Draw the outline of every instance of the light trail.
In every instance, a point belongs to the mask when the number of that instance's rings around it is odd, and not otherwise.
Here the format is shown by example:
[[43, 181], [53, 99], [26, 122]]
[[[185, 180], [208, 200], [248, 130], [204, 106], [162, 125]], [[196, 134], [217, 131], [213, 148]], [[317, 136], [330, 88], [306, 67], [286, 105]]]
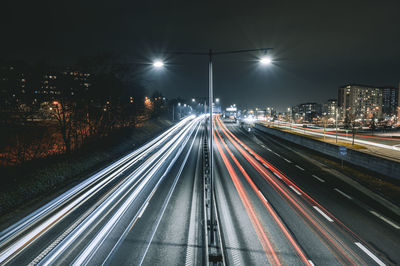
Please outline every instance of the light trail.
[[[251, 187], [263, 204], [278, 226], [297, 253], [297, 256], [302, 260], [305, 265], [310, 265], [309, 261], [308, 261], [300, 247], [296, 242], [275, 211], [268, 202], [264, 195], [261, 192], [255, 184], [247, 173], [226, 144], [223, 140], [218, 130], [215, 130], [219, 138], [225, 149], [238, 167], [244, 176]], [[215, 126], [215, 122], [214, 120], [214, 128]], [[214, 138], [218, 141], [216, 137]]]
[[[69, 248], [71, 244], [87, 230], [91, 227], [94, 222], [106, 211], [108, 211], [116, 206], [115, 200], [121, 200], [127, 197], [124, 201], [122, 205], [92, 241], [76, 262], [82, 262], [86, 260], [93, 251], [97, 249], [118, 222], [129, 207], [150, 180], [160, 168], [163, 164], [168, 162], [167, 159], [172, 152], [182, 144], [183, 139], [187, 138], [187, 134], [193, 126], [194, 122], [192, 120], [188, 125], [170, 140], [141, 166], [134, 173], [130, 175], [125, 184], [120, 187], [105, 201], [89, 216], [66, 238], [51, 252], [45, 257], [40, 265], [51, 265], [63, 252]], [[147, 174], [143, 175], [144, 171], [151, 166]], [[138, 186], [134, 185], [135, 181]], [[140, 181], [136, 179], [140, 177]]]
[[[393, 145], [393, 146], [385, 144], [378, 143], [370, 141], [363, 140], [356, 138], [355, 138], [354, 142], [358, 143], [377, 147], [392, 150], [400, 151], [400, 147], [396, 147], [399, 145]], [[308, 129], [307, 131], [310, 135], [323, 136], [324, 136], [324, 133], [319, 133], [322, 131], [313, 129]], [[394, 140], [399, 141], [399, 139], [390, 138], [378, 137], [361, 135], [357, 135], [360, 137], [371, 138], [389, 140]], [[292, 127], [292, 130], [304, 134], [305, 128], [297, 127]], [[349, 138], [341, 136], [337, 136], [337, 138], [342, 140], [351, 141]], [[325, 133], [325, 136], [331, 138], [336, 138], [336, 135], [330, 134]], [[344, 135], [343, 133], [340, 135]]]
[[[298, 126], [296, 124], [281, 121], [279, 122], [275, 121], [274, 123], [276, 124], [280, 124], [286, 126], [287, 128], [291, 128], [287, 125], [290, 125], [291, 124], [292, 128], [295, 128], [307, 131], [321, 132], [323, 133], [324, 131], [322, 127], [317, 127], [321, 129], [310, 128], [306, 128]], [[399, 139], [397, 138], [390, 137], [374, 136], [359, 134], [355, 134], [355, 136], [360, 137], [375, 139], [390, 140], [399, 141]], [[337, 135], [336, 134], [336, 132], [329, 131], [325, 130], [325, 134]], [[351, 135], [352, 137], [352, 133], [348, 134], [347, 133], [337, 132], [338, 135], [346, 135], [344, 136]]]
[[[317, 221], [321, 221], [300, 202], [293, 197], [281, 183], [274, 180], [269, 172], [258, 163], [253, 157], [248, 154], [249, 153], [256, 157], [264, 164], [268, 165], [271, 171], [281, 176], [285, 183], [292, 185], [295, 188], [302, 194], [311, 199], [306, 193], [299, 188], [284, 175], [268, 162], [243, 143], [231, 132], [230, 132], [222, 122], [219, 117], [216, 118], [217, 122], [224, 134], [238, 150], [249, 162], [264, 178], [269, 183], [280, 192], [281, 195], [302, 215], [301, 217], [311, 225], [313, 226], [309, 228], [316, 232], [315, 229], [326, 239], [328, 244], [336, 250], [351, 264], [356, 264], [352, 259], [348, 257], [345, 251], [341, 247], [345, 248], [348, 253], [352, 255], [357, 261], [362, 262], [362, 259], [357, 256], [350, 247], [349, 247], [328, 228], [321, 222], [315, 222]], [[247, 147], [248, 153], [242, 148]], [[354, 235], [347, 227], [345, 228]], [[335, 256], [336, 256], [336, 252], [332, 252]], [[337, 257], [339, 261], [344, 262]], [[322, 225], [325, 228], [321, 228]], [[358, 236], [357, 239], [361, 239]], [[239, 142], [241, 146], [238, 145]]]
[[[189, 126], [194, 117], [190, 117], [185, 119], [142, 147], [126, 156], [68, 191], [49, 203], [8, 229], [5, 230], [2, 236], [3, 242], [3, 246], [12, 239], [16, 238], [50, 213], [63, 205], [65, 206], [61, 209], [25, 234], [15, 242], [0, 253], [0, 262], [4, 263], [17, 255], [21, 251], [28, 246], [62, 219], [102, 189], [114, 179], [131, 166], [155, 150], [159, 149], [157, 155], [151, 157], [142, 164], [135, 172], [135, 178], [146, 170], [154, 161], [167, 147], [172, 145], [176, 138], [186, 131], [182, 130], [175, 134], [179, 129], [190, 121]], [[79, 196], [67, 205], [64, 204], [69, 198], [73, 198], [75, 195]], [[165, 144], [166, 140], [172, 137], [172, 139]], [[190, 128], [186, 124], [185, 129]], [[158, 147], [164, 145], [160, 150]]]
[[[139, 265], [143, 265], [144, 260], [146, 256], [150, 246], [153, 241], [154, 237], [162, 218], [164, 215], [165, 211], [172, 196], [172, 194], [174, 190], [181, 175], [181, 174], [190, 154], [196, 138], [199, 128], [197, 128], [195, 135], [188, 151], [175, 178], [174, 182], [170, 189], [168, 194], [164, 202], [162, 207], [161, 212], [157, 221], [154, 229], [144, 253], [141, 260], [140, 261]], [[178, 157], [179, 157], [180, 153], [175, 157], [175, 162]], [[165, 176], [167, 172], [165, 172], [164, 175]], [[181, 152], [184, 149], [182, 148]], [[184, 145], [180, 146], [183, 147]], [[104, 262], [103, 265], [105, 264]]]
[[194, 118], [192, 117], [186, 118], [143, 146], [110, 165], [69, 190], [43, 206], [11, 226], [0, 233], [0, 247], [7, 243], [8, 241], [24, 231], [28, 227], [61, 205], [65, 203], [65, 201], [69, 199], [88, 187], [102, 177], [109, 174], [123, 165], [124, 165], [134, 158], [142, 154], [147, 150], [151, 149], [152, 150], [163, 143], [163, 141], [169, 137], [177, 130], [190, 120]]
[[[109, 260], [111, 259], [113, 255], [120, 246], [127, 235], [132, 229], [138, 218], [139, 219], [140, 218], [140, 214], [142, 214], [145, 208], [148, 204], [155, 192], [159, 187], [159, 186], [169, 171], [170, 168], [177, 159], [179, 157], [180, 153], [183, 149], [184, 145], [181, 145], [181, 147], [177, 155], [173, 158], [173, 163], [171, 162], [168, 167], [167, 172], [166, 170], [161, 178], [160, 178], [150, 194], [147, 198], [144, 205], [145, 207], [142, 206], [141, 210], [139, 210], [139, 215], [137, 215], [133, 218], [131, 223], [127, 226], [123, 233], [120, 236], [118, 240], [113, 247], [106, 258], [103, 262], [102, 265], [108, 265]], [[189, 152], [185, 158], [188, 157], [188, 156], [196, 138], [199, 128], [200, 124], [198, 124], [196, 132], [193, 141], [189, 150]], [[185, 159], [185, 163], [186, 161], [188, 159]], [[176, 183], [174, 183], [175, 187]], [[149, 244], [150, 246], [150, 241]]]
[[255, 230], [257, 235], [264, 250], [266, 256], [271, 265], [277, 265], [282, 265], [281, 264], [275, 252], [269, 239], [264, 231], [258, 218], [257, 217], [248, 197], [241, 184], [238, 177], [235, 172], [233, 168], [225, 154], [216, 136], [215, 131], [213, 132], [216, 145], [219, 152], [231, 178], [249, 217]]

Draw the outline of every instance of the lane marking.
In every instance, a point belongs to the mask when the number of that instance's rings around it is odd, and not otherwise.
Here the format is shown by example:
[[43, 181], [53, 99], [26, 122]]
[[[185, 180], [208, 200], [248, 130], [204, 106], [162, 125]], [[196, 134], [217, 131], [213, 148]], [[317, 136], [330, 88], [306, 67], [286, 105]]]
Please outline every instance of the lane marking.
[[356, 245], [370, 257], [379, 265], [384, 266], [387, 265], [383, 262], [371, 252], [363, 245], [361, 243], [357, 242], [355, 242], [355, 246]]
[[294, 186], [289, 185], [290, 188], [297, 194], [301, 196], [302, 195], [298, 190], [293, 187]]
[[321, 182], [325, 182], [326, 181], [321, 178], [313, 174], [312, 177], [313, 177], [319, 181]]
[[334, 222], [332, 219], [321, 210], [316, 206], [313, 206], [313, 208], [319, 212], [322, 216], [330, 222]]
[[336, 191], [345, 197], [351, 200], [352, 200], [352, 197], [343, 192], [337, 188], [334, 188], [335, 192]]
[[274, 175], [280, 179], [283, 179], [279, 176], [281, 175], [276, 174], [278, 173], [273, 172]]
[[138, 218], [141, 218], [143, 214], [149, 203], [149, 202], [150, 201], [146, 202], [145, 206], [143, 208], [140, 213], [139, 212]]
[[277, 154], [279, 153], [273, 152], [276, 156], [281, 157], [281, 155]]
[[283, 157], [282, 157], [286, 162], [291, 163], [291, 161]]
[[269, 170], [269, 167], [265, 164], [263, 162], [264, 167], [268, 168]]
[[400, 229], [400, 226], [399, 226], [393, 222], [391, 221], [387, 218], [383, 216], [378, 213], [375, 213], [377, 212], [371, 210], [370, 213], [371, 213], [377, 217], [384, 221], [393, 227], [397, 229]]
[[305, 169], [296, 164], [295, 167], [303, 171], [305, 170]]
[[258, 191], [259, 193], [267, 203], [268, 201], [261, 191], [260, 190]]
[[315, 266], [315, 264], [311, 261], [313, 260], [308, 260], [308, 261], [311, 266]]

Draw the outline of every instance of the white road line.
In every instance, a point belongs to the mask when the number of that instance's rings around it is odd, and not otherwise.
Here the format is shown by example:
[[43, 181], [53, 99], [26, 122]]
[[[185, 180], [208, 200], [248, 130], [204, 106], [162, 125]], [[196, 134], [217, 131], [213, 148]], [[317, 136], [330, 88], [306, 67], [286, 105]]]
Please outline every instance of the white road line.
[[279, 153], [273, 152], [276, 156], [281, 157], [281, 155], [277, 154]]
[[282, 157], [286, 162], [291, 163], [291, 161], [283, 157]]
[[139, 212], [138, 218], [141, 218], [143, 214], [149, 203], [149, 202], [150, 201], [146, 202], [145, 206], [143, 208], [140, 213]]
[[370, 213], [371, 213], [377, 217], [384, 221], [393, 227], [397, 229], [400, 229], [400, 226], [391, 221], [387, 218], [383, 216], [378, 213], [375, 213], [377, 212], [371, 210]]
[[280, 179], [283, 179], [279, 176], [281, 175], [278, 175], [278, 174], [274, 172], [274, 175]]
[[363, 245], [361, 243], [357, 242], [355, 242], [355, 246], [356, 245], [370, 257], [379, 265], [384, 266], [387, 265], [383, 262], [371, 252]]
[[271, 152], [273, 151], [269, 148], [266, 149]]
[[311, 261], [313, 260], [308, 260], [308, 261], [311, 266], [315, 266], [315, 264]]
[[269, 167], [265, 164], [263, 162], [264, 167], [268, 168], [269, 170]]
[[336, 191], [345, 197], [351, 200], [352, 200], [352, 197], [343, 192], [337, 188], [334, 188], [335, 192]]
[[330, 222], [334, 222], [332, 219], [321, 210], [316, 206], [313, 206], [313, 208], [319, 212], [322, 216]]
[[288, 186], [297, 194], [301, 196], [302, 195], [297, 189], [290, 185]]
[[326, 181], [321, 178], [313, 174], [312, 176], [316, 179], [321, 182], [325, 182]]
[[299, 166], [300, 165], [296, 165], [294, 166], [303, 171], [305, 170], [305, 169]]
[[267, 203], [268, 201], [260, 190], [258, 191], [259, 193]]

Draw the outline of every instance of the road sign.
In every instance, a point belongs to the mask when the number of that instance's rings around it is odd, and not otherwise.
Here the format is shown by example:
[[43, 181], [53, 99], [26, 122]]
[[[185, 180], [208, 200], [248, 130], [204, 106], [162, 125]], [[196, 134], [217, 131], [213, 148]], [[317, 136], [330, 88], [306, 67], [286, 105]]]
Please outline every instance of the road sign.
[[347, 150], [346, 146], [339, 146], [339, 152], [341, 156], [343, 156], [347, 155]]

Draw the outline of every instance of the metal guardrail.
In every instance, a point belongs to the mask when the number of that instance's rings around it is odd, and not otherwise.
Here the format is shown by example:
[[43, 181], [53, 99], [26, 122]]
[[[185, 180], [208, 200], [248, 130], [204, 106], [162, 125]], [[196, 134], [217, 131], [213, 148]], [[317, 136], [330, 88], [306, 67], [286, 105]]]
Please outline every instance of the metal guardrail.
[[[208, 143], [207, 134], [205, 134], [203, 141], [203, 188], [204, 186], [203, 194], [203, 199], [204, 215], [206, 222], [204, 225], [204, 237], [206, 245], [205, 256], [205, 265], [225, 265], [225, 260], [223, 251], [222, 240], [220, 232], [218, 210], [215, 199], [215, 193], [211, 190], [210, 179], [210, 156], [208, 147]], [[216, 218], [211, 219], [212, 214]], [[211, 220], [214, 220], [214, 224], [211, 224]]]

